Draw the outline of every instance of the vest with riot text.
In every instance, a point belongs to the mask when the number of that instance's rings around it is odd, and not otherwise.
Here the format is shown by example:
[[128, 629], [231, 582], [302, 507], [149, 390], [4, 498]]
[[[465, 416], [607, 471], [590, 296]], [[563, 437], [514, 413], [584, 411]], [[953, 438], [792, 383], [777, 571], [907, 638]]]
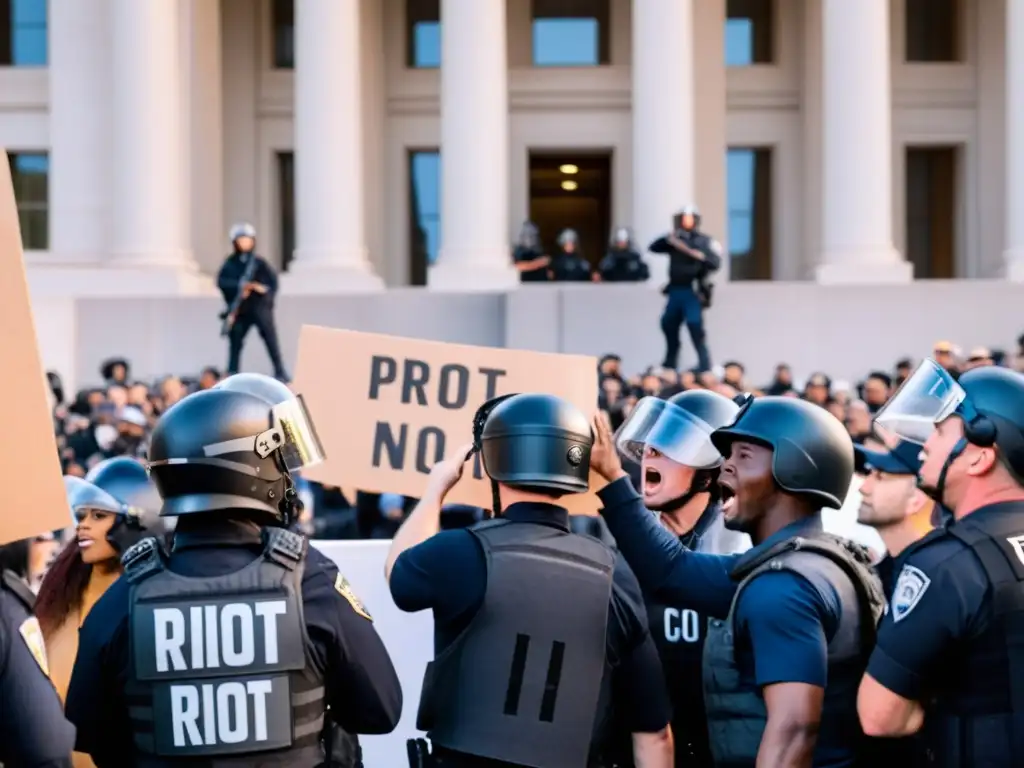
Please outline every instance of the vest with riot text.
[[754, 579], [766, 572], [787, 570], [799, 574], [824, 570], [835, 587], [842, 604], [840, 621], [828, 646], [828, 675], [818, 739], [818, 747], [860, 749], [863, 740], [856, 708], [857, 690], [876, 636], [877, 621], [883, 613], [885, 604], [880, 583], [868, 567], [869, 557], [854, 545], [826, 534], [817, 534], [812, 538], [795, 538], [785, 541], [741, 562], [732, 575], [739, 582], [727, 619], [711, 619], [704, 650], [704, 686], [710, 742], [716, 768], [747, 768], [755, 764], [767, 717], [764, 699], [753, 683], [742, 678], [736, 659], [735, 611], [744, 588]]
[[538, 768], [586, 767], [598, 716], [601, 687], [606, 667], [606, 641], [614, 556], [607, 546], [592, 538], [540, 524], [490, 520], [469, 529], [483, 549], [488, 567], [484, 601], [467, 628], [427, 668], [417, 725], [427, 732], [434, 744], [456, 752]]
[[176, 574], [166, 568], [166, 556], [155, 539], [142, 540], [124, 555], [125, 577], [130, 581], [130, 676], [126, 688], [139, 767], [171, 766], [187, 758], [215, 759], [218, 766], [314, 765], [324, 759], [320, 738], [325, 712], [323, 677], [314, 660], [303, 617], [301, 586], [307, 544], [300, 535], [269, 527], [263, 531], [264, 553], [241, 570], [218, 577], [192, 578]]
[[926, 705], [925, 723], [920, 735], [931, 764], [940, 767], [1021, 765], [1024, 760], [1024, 504], [1008, 503], [997, 509], [983, 508], [963, 518], [947, 529], [944, 535], [956, 537], [970, 547], [985, 571], [989, 583], [992, 617], [984, 629], [965, 638], [956, 646], [955, 663], [943, 665], [941, 676], [934, 680], [934, 695]]

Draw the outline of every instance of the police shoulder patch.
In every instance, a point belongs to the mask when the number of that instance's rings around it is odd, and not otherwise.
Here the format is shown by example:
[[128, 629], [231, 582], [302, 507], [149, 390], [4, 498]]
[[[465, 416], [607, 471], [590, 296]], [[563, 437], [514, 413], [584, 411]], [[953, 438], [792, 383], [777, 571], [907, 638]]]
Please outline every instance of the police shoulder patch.
[[49, 676], [48, 660], [44, 641], [40, 625], [36, 617], [33, 616], [25, 620], [19, 627], [19, 632], [31, 653], [34, 658], [44, 673]]
[[920, 569], [910, 565], [905, 565], [899, 575], [891, 599], [891, 611], [894, 623], [897, 623], [908, 616], [918, 604], [930, 585], [930, 578]]
[[346, 578], [339, 572], [335, 581], [335, 589], [351, 606], [356, 613], [366, 619], [372, 622], [372, 617], [355, 594]]
[[723, 251], [723, 247], [721, 242], [716, 239], [711, 239], [710, 243], [710, 247], [712, 251], [717, 255], [721, 256]]

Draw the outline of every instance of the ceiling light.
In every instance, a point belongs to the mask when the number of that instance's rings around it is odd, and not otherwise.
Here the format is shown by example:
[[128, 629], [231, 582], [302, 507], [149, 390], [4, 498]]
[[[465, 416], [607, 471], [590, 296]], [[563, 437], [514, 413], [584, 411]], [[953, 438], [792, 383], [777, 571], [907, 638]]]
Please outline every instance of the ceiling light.
[[577, 182], [570, 180], [563, 180], [561, 184], [562, 189], [566, 191], [573, 191], [577, 190], [578, 186]]
[[564, 164], [559, 167], [560, 171], [564, 174], [570, 175], [578, 173], [579, 169], [577, 165], [571, 164]]

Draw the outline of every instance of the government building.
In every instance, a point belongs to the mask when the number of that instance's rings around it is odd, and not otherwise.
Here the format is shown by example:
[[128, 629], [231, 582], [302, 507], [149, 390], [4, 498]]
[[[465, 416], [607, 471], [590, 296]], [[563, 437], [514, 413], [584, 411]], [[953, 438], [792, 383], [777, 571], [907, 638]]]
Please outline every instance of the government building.
[[[305, 322], [552, 351], [636, 354], [635, 367], [660, 356], [661, 257], [651, 255], [651, 285], [519, 286], [508, 252], [524, 219], [534, 220], [549, 248], [563, 227], [578, 231], [585, 255], [598, 260], [614, 226], [630, 226], [641, 245], [668, 229], [673, 212], [693, 202], [725, 250], [716, 304], [707, 315], [715, 358], [740, 357], [762, 372], [779, 359], [840, 369], [892, 363], [870, 357], [923, 354], [937, 337], [959, 337], [963, 344], [1005, 345], [1023, 330], [1024, 281], [1024, 0], [51, 0], [0, 0], [0, 143], [10, 155], [40, 342], [48, 364], [88, 379], [101, 352], [132, 351], [142, 374], [221, 359], [215, 316], [220, 306], [211, 278], [227, 251], [230, 224], [250, 220], [259, 231], [258, 250], [283, 272], [279, 310], [285, 338]], [[848, 352], [865, 335], [881, 352]], [[257, 343], [248, 345], [254, 366], [261, 365]]]

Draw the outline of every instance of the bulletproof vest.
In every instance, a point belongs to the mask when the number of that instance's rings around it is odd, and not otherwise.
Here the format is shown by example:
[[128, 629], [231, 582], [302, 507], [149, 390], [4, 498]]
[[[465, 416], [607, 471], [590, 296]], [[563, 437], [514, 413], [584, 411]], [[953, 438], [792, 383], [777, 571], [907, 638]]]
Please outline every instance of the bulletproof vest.
[[921, 736], [929, 758], [935, 766], [957, 766], [1020, 765], [1024, 751], [1024, 548], [1024, 506], [1007, 504], [1007, 511], [968, 515], [947, 529], [944, 535], [956, 537], [971, 549], [980, 562], [990, 585], [991, 619], [982, 632], [962, 639], [956, 650], [955, 664], [944, 665], [931, 701], [926, 703], [926, 717]]
[[856, 707], [857, 690], [875, 641], [877, 624], [885, 605], [879, 582], [868, 568], [866, 555], [856, 557], [850, 550], [854, 545], [820, 532], [812, 538], [795, 537], [739, 561], [731, 576], [739, 582], [727, 619], [711, 619], [704, 651], [704, 686], [710, 742], [716, 768], [747, 767], [755, 763], [767, 716], [762, 694], [752, 683], [742, 679], [735, 655], [737, 642], [734, 615], [742, 592], [751, 581], [766, 572], [787, 570], [799, 574], [823, 570], [835, 586], [842, 602], [841, 618], [828, 647], [828, 675], [818, 740], [819, 745], [847, 745], [852, 737], [859, 741], [861, 732]]
[[464, 632], [427, 667], [417, 724], [437, 746], [460, 753], [540, 768], [562, 768], [587, 765], [606, 662], [606, 635], [614, 560], [612, 550], [596, 540], [545, 525], [495, 519], [467, 528], [481, 545], [487, 562], [487, 582], [483, 603]]
[[[684, 252], [670, 254], [669, 267], [669, 282], [671, 287], [692, 287], [692, 282], [700, 277], [705, 269], [702, 263]], [[707, 247], [708, 239], [706, 235], [693, 230], [682, 240], [691, 248], [701, 250]]]
[[552, 260], [551, 268], [556, 281], [568, 282], [572, 281], [583, 282], [591, 280], [591, 272], [589, 262], [577, 254], [562, 253]]
[[122, 560], [130, 588], [129, 622], [131, 661], [126, 689], [139, 766], [175, 765], [187, 758], [217, 758], [216, 766], [314, 765], [325, 759], [320, 741], [325, 709], [323, 676], [315, 660], [304, 623], [301, 588], [307, 546], [303, 537], [280, 528], [263, 529], [264, 552], [245, 568], [223, 576], [192, 578], [168, 570], [166, 556], [155, 538], [144, 539], [127, 552]]

